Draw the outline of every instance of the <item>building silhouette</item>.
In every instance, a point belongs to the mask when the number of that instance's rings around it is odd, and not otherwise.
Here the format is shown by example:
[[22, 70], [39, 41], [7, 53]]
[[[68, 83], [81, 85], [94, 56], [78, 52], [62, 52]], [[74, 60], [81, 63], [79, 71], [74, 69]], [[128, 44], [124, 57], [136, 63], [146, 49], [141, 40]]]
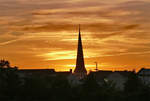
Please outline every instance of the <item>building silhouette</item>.
[[87, 74], [87, 71], [85, 67], [84, 60], [83, 50], [82, 43], [81, 35], [80, 28], [80, 24], [79, 26], [79, 30], [78, 43], [77, 56], [76, 63], [76, 67], [74, 71], [74, 74], [80, 78], [84, 78]]

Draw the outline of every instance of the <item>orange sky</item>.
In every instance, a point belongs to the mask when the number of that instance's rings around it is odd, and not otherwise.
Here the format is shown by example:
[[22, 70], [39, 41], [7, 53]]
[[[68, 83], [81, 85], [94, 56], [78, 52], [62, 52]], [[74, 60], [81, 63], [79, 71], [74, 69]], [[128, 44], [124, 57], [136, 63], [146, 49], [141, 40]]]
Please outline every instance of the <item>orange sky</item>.
[[17, 66], [20, 68], [54, 68], [58, 71], [62, 71], [71, 69], [74, 69], [76, 56], [78, 32], [78, 24], [81, 24], [81, 28], [83, 43], [84, 53], [86, 68], [89, 70], [94, 70], [95, 66], [95, 61], [97, 61], [99, 65], [99, 69], [112, 70], [131, 70], [135, 69], [138, 70], [142, 67], [150, 67], [150, 28], [149, 30], [150, 22], [150, 1], [148, 0], [82, 0], [0, 0], [0, 58], [9, 60], [12, 64]]

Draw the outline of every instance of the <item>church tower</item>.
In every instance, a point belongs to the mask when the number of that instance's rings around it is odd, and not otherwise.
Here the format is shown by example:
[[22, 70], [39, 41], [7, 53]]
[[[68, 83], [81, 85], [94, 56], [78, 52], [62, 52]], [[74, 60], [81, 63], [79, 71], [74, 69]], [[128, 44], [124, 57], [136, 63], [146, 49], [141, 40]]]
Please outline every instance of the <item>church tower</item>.
[[80, 24], [79, 26], [79, 30], [78, 43], [77, 56], [76, 63], [76, 67], [74, 71], [74, 74], [80, 78], [80, 79], [85, 77], [87, 74], [87, 73], [84, 62], [84, 58], [82, 44], [81, 34], [80, 29]]

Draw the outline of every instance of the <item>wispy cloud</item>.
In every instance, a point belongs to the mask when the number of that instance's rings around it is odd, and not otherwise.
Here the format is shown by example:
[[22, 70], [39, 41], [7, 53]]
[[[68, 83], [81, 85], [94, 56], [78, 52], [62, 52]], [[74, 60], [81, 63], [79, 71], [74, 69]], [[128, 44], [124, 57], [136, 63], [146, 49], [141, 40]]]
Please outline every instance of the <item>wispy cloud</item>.
[[[129, 66], [131, 65], [130, 60], [134, 59], [140, 63], [140, 57], [142, 60], [141, 64], [145, 65], [150, 63], [147, 61], [149, 53], [150, 35], [149, 36], [150, 28], [149, 30], [150, 23], [149, 25], [150, 19], [149, 21], [150, 14], [148, 13], [150, 9], [150, 4], [149, 0], [112, 0], [106, 0], [102, 1], [98, 0], [48, 0], [1, 0], [0, 3], [0, 53], [1, 58], [6, 57], [14, 62], [21, 61], [19, 66], [27, 67], [31, 63], [33, 67], [38, 65], [42, 66], [45, 62], [46, 66], [50, 63], [54, 62], [55, 66], [59, 62], [63, 65], [67, 65], [66, 59], [72, 63], [76, 56], [77, 40], [78, 36], [78, 24], [81, 24], [81, 28], [83, 40], [83, 46], [84, 48], [86, 61], [93, 59], [93, 61], [99, 61], [99, 56], [102, 60], [102, 62], [116, 66], [117, 62], [121, 66], [125, 66], [125, 63]], [[12, 57], [16, 57], [13, 61]], [[147, 57], [144, 60], [143, 56]], [[38, 63], [39, 60], [42, 63]], [[128, 61], [127, 57], [130, 58]]]

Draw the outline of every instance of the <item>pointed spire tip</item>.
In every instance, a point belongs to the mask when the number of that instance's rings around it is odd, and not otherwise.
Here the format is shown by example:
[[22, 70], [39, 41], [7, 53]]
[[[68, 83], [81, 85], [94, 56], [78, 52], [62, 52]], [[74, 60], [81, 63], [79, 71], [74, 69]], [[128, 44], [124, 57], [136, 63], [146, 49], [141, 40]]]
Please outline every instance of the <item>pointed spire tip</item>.
[[80, 23], [79, 25], [79, 35], [80, 33]]

